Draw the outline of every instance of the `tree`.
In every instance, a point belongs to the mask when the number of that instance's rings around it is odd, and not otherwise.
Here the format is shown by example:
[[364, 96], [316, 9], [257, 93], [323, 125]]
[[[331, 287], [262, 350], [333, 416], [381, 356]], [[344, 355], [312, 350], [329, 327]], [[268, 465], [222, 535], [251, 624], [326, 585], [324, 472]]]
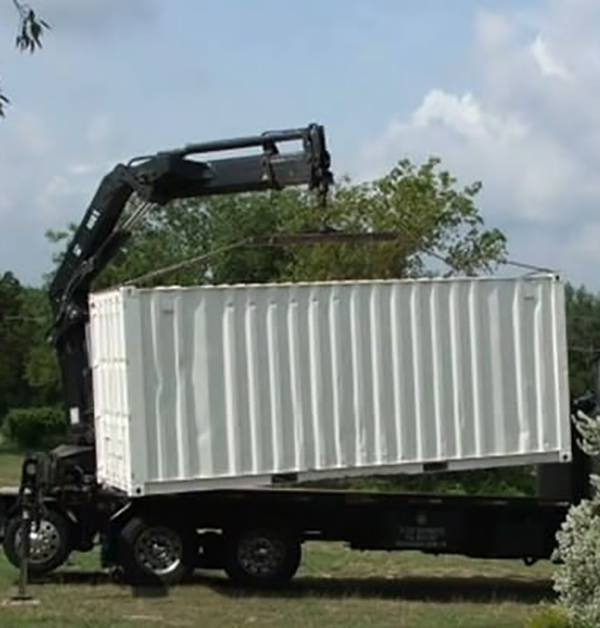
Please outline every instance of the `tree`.
[[27, 405], [53, 405], [60, 401], [60, 384], [55, 354], [46, 339], [51, 320], [48, 297], [42, 289], [28, 288], [21, 285], [11, 272], [5, 272], [0, 278], [0, 366], [0, 420], [9, 408]]
[[292, 230], [318, 229], [320, 220], [337, 230], [348, 232], [390, 232], [399, 234], [398, 241], [369, 246], [332, 244], [311, 248], [298, 249], [286, 270], [291, 279], [397, 278], [431, 274], [431, 261], [435, 260], [438, 266], [436, 273], [473, 275], [490, 271], [505, 258], [506, 238], [498, 229], [483, 229], [483, 220], [475, 204], [475, 199], [481, 188], [479, 181], [458, 189], [456, 179], [445, 170], [440, 169], [440, 159], [431, 158], [418, 167], [407, 160], [402, 160], [386, 175], [373, 181], [359, 185], [342, 184], [337, 189], [325, 216], [321, 216], [310, 206], [292, 218]]
[[597, 361], [600, 356], [600, 295], [589, 292], [582, 286], [576, 288], [568, 284], [566, 288], [567, 334], [569, 349], [569, 363], [570, 389], [573, 396], [579, 396], [596, 388]]
[[61, 402], [61, 385], [56, 355], [53, 348], [48, 341], [48, 333], [52, 320], [50, 304], [45, 290], [34, 288], [24, 288], [22, 298], [22, 304], [20, 312], [21, 323], [28, 339], [22, 358], [23, 362], [23, 378], [27, 386], [29, 405], [53, 405]]
[[[32, 53], [37, 49], [42, 48], [42, 37], [45, 31], [51, 28], [49, 24], [38, 16], [30, 6], [20, 0], [12, 0], [14, 6], [19, 16], [19, 27], [15, 42], [18, 50]], [[0, 89], [0, 117], [5, 117], [5, 106], [9, 104], [9, 100]]]
[[24, 401], [26, 396], [26, 386], [23, 380], [23, 363], [22, 358], [27, 341], [26, 335], [20, 324], [20, 312], [22, 304], [22, 287], [12, 273], [6, 271], [0, 278], [0, 354], [2, 358], [0, 362], [0, 417], [2, 417], [8, 408], [14, 405], [18, 405]]

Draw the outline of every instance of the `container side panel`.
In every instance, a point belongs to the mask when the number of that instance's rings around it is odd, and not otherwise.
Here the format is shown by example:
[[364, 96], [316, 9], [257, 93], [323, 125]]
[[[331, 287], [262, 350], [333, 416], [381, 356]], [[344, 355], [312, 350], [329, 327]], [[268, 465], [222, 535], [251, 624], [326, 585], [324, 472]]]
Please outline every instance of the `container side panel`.
[[[223, 291], [224, 298], [222, 318], [223, 356], [223, 373], [224, 395], [223, 404], [225, 441], [227, 466], [225, 468], [226, 472], [236, 475], [241, 473], [241, 468], [239, 450], [239, 404], [238, 393], [239, 389], [237, 364], [238, 352], [238, 341], [236, 329], [235, 302], [231, 291]], [[218, 409], [215, 408], [215, 416], [219, 415]]]
[[[241, 482], [262, 481], [278, 474], [294, 473], [323, 478], [391, 470], [418, 472], [426, 463], [441, 462], [456, 469], [498, 466], [516, 461], [566, 460], [570, 447], [563, 286], [552, 275], [511, 280], [473, 279], [354, 282], [285, 285], [155, 289], [127, 292], [128, 305], [123, 303], [120, 290], [94, 295], [91, 328], [99, 474], [105, 482], [127, 491], [157, 492], [160, 484], [182, 490], [186, 482]], [[135, 331], [134, 300], [139, 311], [139, 334]]]
[[130, 475], [127, 480], [132, 492], [137, 495], [142, 495], [144, 491], [144, 484], [148, 474], [147, 449], [146, 445], [147, 439], [146, 405], [145, 382], [145, 361], [139, 300], [135, 291], [130, 289], [121, 290], [123, 319], [122, 340], [125, 348], [126, 362], [126, 375], [127, 385], [125, 391], [127, 395], [129, 412], [128, 423], [129, 443], [127, 444], [130, 461]]
[[296, 468], [307, 468], [305, 449], [304, 424], [306, 409], [306, 399], [302, 384], [303, 380], [301, 373], [301, 342], [299, 324], [299, 313], [298, 290], [293, 288], [290, 292], [290, 303], [287, 313], [286, 327], [287, 337], [289, 368], [290, 396], [290, 415], [292, 423], [293, 437], [293, 450], [294, 464]]
[[269, 384], [269, 347], [267, 342], [268, 332], [267, 325], [268, 301], [265, 297], [265, 292], [257, 290], [256, 295], [256, 315], [255, 319], [256, 325], [254, 332], [256, 339], [257, 354], [256, 373], [258, 387], [257, 394], [260, 400], [260, 410], [258, 417], [257, 433], [260, 440], [261, 457], [259, 463], [260, 469], [274, 469], [274, 453], [272, 449], [272, 444], [274, 439], [271, 403], [271, 392]]
[[392, 376], [389, 387], [392, 392], [393, 398], [393, 413], [391, 419], [393, 420], [395, 443], [395, 456], [396, 460], [401, 460], [404, 452], [404, 446], [402, 426], [404, 419], [402, 409], [406, 394], [405, 389], [401, 356], [403, 352], [401, 342], [401, 325], [399, 307], [399, 300], [398, 291], [396, 286], [391, 286], [391, 291], [389, 305], [390, 328], [389, 344], [392, 363], [391, 372]]
[[381, 284], [375, 287], [380, 294], [378, 334], [379, 348], [379, 379], [378, 386], [380, 401], [380, 417], [382, 428], [382, 450], [380, 454], [382, 463], [398, 460], [398, 450], [397, 446], [394, 401], [394, 394], [392, 382], [394, 381], [394, 363], [392, 354], [391, 309], [391, 302], [393, 294], [391, 284]]
[[198, 453], [198, 475], [210, 477], [215, 474], [215, 466], [213, 458], [214, 446], [213, 447], [214, 430], [212, 426], [214, 419], [211, 415], [211, 406], [214, 393], [210, 384], [210, 366], [208, 357], [210, 353], [211, 333], [208, 324], [208, 300], [205, 292], [200, 292], [198, 300], [194, 302], [193, 313], [193, 322], [195, 331], [193, 353], [192, 370], [194, 374], [194, 406], [197, 414], [190, 418], [194, 421], [196, 428], [196, 445]]
[[465, 354], [463, 339], [461, 333], [460, 310], [460, 290], [461, 284], [455, 283], [449, 285], [448, 296], [448, 346], [446, 355], [448, 355], [450, 380], [449, 384], [452, 398], [452, 406], [448, 416], [448, 430], [454, 434], [454, 445], [451, 450], [452, 457], [459, 458], [463, 457], [463, 435], [464, 417], [466, 413], [465, 400], [463, 394], [464, 389], [463, 382], [463, 375], [461, 367], [463, 363]]
[[248, 437], [247, 443], [249, 463], [251, 472], [255, 474], [259, 472], [262, 455], [261, 441], [259, 432], [261, 411], [258, 378], [259, 373], [258, 364], [258, 342], [256, 334], [257, 325], [256, 320], [257, 312], [255, 290], [249, 289], [247, 293], [247, 301], [245, 310], [243, 314], [244, 322], [244, 334], [245, 344], [247, 403]]
[[120, 292], [116, 291], [101, 295], [92, 300], [90, 313], [91, 337], [94, 344], [92, 352], [92, 368], [98, 464], [98, 480], [127, 492], [131, 492], [131, 465], [129, 424], [130, 420], [127, 374], [127, 359], [124, 335], [124, 322], [122, 296]]
[[367, 463], [367, 446], [365, 420], [364, 421], [365, 411], [364, 407], [366, 379], [364, 375], [365, 370], [364, 347], [364, 339], [361, 333], [361, 299], [360, 288], [356, 288], [350, 295], [351, 357], [353, 400], [353, 426], [355, 445], [355, 454], [354, 465], [361, 466]]
[[186, 426], [180, 431], [180, 446], [185, 456], [181, 471], [184, 477], [195, 476], [200, 473], [201, 465], [200, 457], [202, 452], [199, 424], [199, 413], [197, 393], [197, 385], [202, 386], [203, 372], [198, 360], [198, 347], [202, 342], [202, 325], [198, 318], [201, 307], [201, 295], [190, 295], [190, 306], [188, 307], [183, 298], [178, 300], [178, 313], [177, 320], [179, 341], [178, 346], [178, 366], [181, 388], [177, 393], [182, 410], [181, 417], [186, 422]]
[[517, 451], [524, 452], [528, 450], [532, 441], [531, 432], [528, 420], [528, 398], [526, 392], [525, 370], [526, 366], [523, 357], [524, 350], [523, 345], [523, 336], [527, 331], [524, 326], [523, 310], [524, 306], [523, 283], [520, 282], [515, 285], [514, 289], [512, 309], [512, 318], [514, 329], [513, 333], [514, 365], [514, 382], [516, 393], [516, 397], [517, 411], [515, 415], [518, 422], [518, 435], [519, 439]]
[[401, 432], [400, 439], [402, 446], [399, 459], [403, 461], [414, 460], [418, 458], [419, 445], [417, 429], [418, 421], [416, 374], [414, 366], [416, 361], [414, 350], [418, 339], [417, 333], [413, 326], [414, 314], [414, 297], [412, 284], [405, 286], [397, 284], [394, 289], [400, 341], [397, 347], [398, 361], [400, 369], [396, 379], [400, 382], [400, 391], [398, 399], [400, 404], [399, 410], [401, 419], [400, 428]]
[[344, 365], [341, 359], [341, 326], [340, 322], [343, 305], [340, 300], [339, 291], [336, 287], [331, 289], [328, 316], [329, 338], [330, 370], [332, 386], [332, 419], [334, 454], [333, 463], [338, 467], [343, 464], [342, 443], [341, 433], [342, 429], [342, 395], [345, 389], [344, 382]]
[[276, 341], [279, 348], [278, 366], [280, 386], [279, 407], [281, 434], [281, 460], [280, 467], [283, 472], [292, 472], [297, 468], [295, 463], [296, 455], [296, 419], [292, 411], [293, 403], [293, 395], [291, 377], [291, 368], [290, 347], [288, 329], [288, 313], [292, 305], [290, 292], [287, 300], [283, 302], [276, 293], [272, 298], [278, 303], [277, 312], [277, 336]]
[[435, 398], [438, 392], [434, 390], [433, 371], [433, 362], [434, 358], [432, 333], [434, 321], [431, 316], [431, 303], [434, 286], [428, 283], [421, 283], [415, 293], [418, 304], [419, 319], [415, 320], [414, 327], [419, 327], [419, 334], [420, 342], [417, 374], [419, 406], [420, 410], [419, 414], [420, 418], [417, 428], [420, 435], [420, 457], [425, 460], [436, 460], [437, 440], [435, 405]]
[[175, 336], [175, 295], [171, 293], [157, 293], [152, 300], [152, 309], [154, 321], [153, 330], [154, 334], [153, 343], [156, 347], [155, 364], [159, 384], [155, 395], [158, 423], [158, 443], [159, 477], [177, 478], [178, 467], [178, 453], [177, 425], [179, 421], [177, 414], [176, 344], [177, 340]]
[[538, 363], [535, 353], [538, 347], [536, 340], [536, 314], [537, 302], [535, 286], [525, 283], [522, 292], [520, 315], [521, 328], [520, 341], [520, 347], [523, 381], [519, 384], [523, 387], [524, 405], [524, 418], [528, 425], [529, 435], [528, 449], [538, 451], [539, 435], [538, 427], [539, 403], [536, 396], [539, 390], [538, 381]]
[[268, 353], [267, 367], [268, 379], [267, 387], [269, 394], [271, 437], [270, 449], [272, 453], [272, 469], [280, 469], [285, 465], [283, 451], [282, 401], [281, 360], [280, 362], [282, 348], [279, 342], [279, 317], [278, 313], [279, 305], [276, 300], [267, 296], [268, 301], [266, 305], [266, 337]]
[[331, 346], [330, 342], [331, 332], [330, 326], [331, 288], [327, 286], [325, 290], [313, 290], [312, 297], [315, 307], [315, 312], [317, 323], [315, 331], [318, 345], [318, 359], [317, 368], [319, 380], [318, 414], [320, 418], [321, 460], [321, 468], [326, 468], [335, 464], [335, 432], [333, 418], [333, 388], [331, 364]]
[[315, 455], [314, 468], [320, 470], [325, 462], [325, 455], [323, 439], [323, 418], [321, 414], [323, 392], [321, 344], [320, 339], [320, 304], [319, 299], [315, 298], [311, 290], [308, 307], [308, 339], [309, 347], [308, 376], [311, 388], [311, 415], [313, 446]]
[[440, 443], [438, 454], [441, 461], [457, 456], [456, 442], [457, 436], [456, 423], [454, 415], [455, 401], [455, 390], [453, 380], [452, 338], [451, 315], [452, 310], [450, 298], [452, 284], [440, 284], [438, 288], [435, 303], [435, 313], [434, 317], [436, 329], [434, 375], [434, 385], [439, 392], [436, 413], [437, 418], [436, 427]]
[[310, 289], [303, 286], [295, 289], [297, 304], [295, 308], [293, 317], [294, 325], [294, 345], [295, 373], [294, 384], [297, 391], [298, 403], [302, 413], [298, 417], [300, 423], [298, 428], [302, 439], [302, 446], [297, 441], [298, 458], [304, 461], [305, 468], [312, 469], [317, 468], [318, 458], [318, 450], [315, 445], [316, 441], [313, 422], [312, 385], [309, 368], [310, 364], [311, 346], [309, 333]]
[[514, 332], [514, 321], [511, 315], [513, 303], [514, 286], [502, 283], [498, 285], [491, 314], [493, 318], [491, 327], [493, 336], [492, 343], [494, 390], [495, 397], [494, 406], [501, 409], [494, 414], [495, 439], [502, 444], [497, 448], [498, 451], [518, 451], [519, 443], [519, 425], [515, 372], [515, 354], [512, 339]]
[[191, 329], [187, 328], [185, 310], [189, 309], [183, 303], [182, 295], [177, 295], [173, 301], [174, 371], [174, 380], [176, 385], [174, 402], [175, 404], [173, 421], [175, 426], [177, 445], [177, 467], [176, 474], [177, 478], [190, 477], [193, 473], [189, 451], [190, 427], [189, 417], [193, 416], [194, 408], [188, 405], [189, 399], [188, 389], [191, 375], [189, 350]]
[[232, 462], [230, 458], [230, 446], [226, 408], [226, 398], [228, 387], [226, 364], [227, 336], [224, 332], [224, 291], [220, 291], [207, 301], [207, 321], [209, 333], [206, 356], [211, 394], [211, 400], [208, 419], [212, 434], [213, 458], [213, 474], [218, 475], [226, 475]]
[[373, 405], [374, 389], [373, 375], [375, 354], [372, 342], [373, 314], [374, 308], [371, 303], [371, 297], [372, 291], [370, 285], [361, 285], [358, 289], [359, 294], [360, 314], [357, 331], [361, 338], [362, 352], [362, 371], [363, 383], [361, 388], [362, 396], [361, 404], [362, 414], [360, 419], [363, 429], [365, 452], [365, 461], [369, 464], [376, 464], [375, 440], [376, 424], [375, 409]]
[[563, 461], [570, 460], [572, 455], [571, 444], [571, 421], [565, 421], [564, 417], [570, 415], [570, 405], [566, 327], [565, 289], [563, 283], [555, 282], [553, 286], [553, 342], [552, 352], [555, 376], [557, 384], [556, 388], [557, 400], [557, 410], [555, 419], [557, 435]]
[[147, 302], [147, 297], [138, 296], [139, 310], [141, 329], [141, 341], [143, 345], [144, 359], [143, 374], [145, 401], [145, 414], [146, 450], [147, 477], [160, 477], [158, 470], [158, 418], [154, 395], [159, 385], [156, 366], [156, 348], [152, 340], [153, 336], [152, 331], [152, 312]]
[[555, 379], [555, 365], [554, 346], [556, 339], [553, 330], [553, 293], [555, 286], [551, 284], [540, 284], [541, 301], [540, 308], [541, 312], [542, 326], [539, 334], [542, 359], [543, 359], [544, 389], [545, 399], [542, 408], [543, 415], [540, 419], [543, 431], [542, 450], [560, 448], [559, 440], [556, 428], [556, 422], [550, 418], [559, 412], [558, 393], [561, 384]]
[[237, 435], [237, 444], [236, 453], [239, 459], [238, 466], [241, 474], [250, 474], [254, 467], [253, 450], [251, 438], [250, 419], [250, 403], [248, 387], [248, 375], [247, 368], [248, 364], [245, 317], [248, 306], [248, 295], [244, 292], [231, 290], [230, 296], [234, 309], [234, 319], [233, 324], [236, 335], [235, 355], [233, 357], [233, 362], [236, 373], [236, 388], [235, 392], [237, 412], [237, 421], [236, 425]]

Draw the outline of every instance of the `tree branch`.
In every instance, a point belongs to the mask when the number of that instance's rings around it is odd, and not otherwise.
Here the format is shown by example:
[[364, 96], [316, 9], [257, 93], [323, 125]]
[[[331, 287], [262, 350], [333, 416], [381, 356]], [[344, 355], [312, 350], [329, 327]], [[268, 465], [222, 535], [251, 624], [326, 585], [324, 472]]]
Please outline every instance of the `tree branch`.
[[[18, 13], [20, 22], [15, 44], [18, 50], [32, 53], [37, 49], [42, 48], [42, 37], [45, 31], [51, 28], [47, 22], [37, 16], [35, 12], [30, 5], [19, 0], [13, 0], [13, 4]], [[0, 89], [0, 117], [5, 117], [5, 106], [9, 104], [9, 100]]]

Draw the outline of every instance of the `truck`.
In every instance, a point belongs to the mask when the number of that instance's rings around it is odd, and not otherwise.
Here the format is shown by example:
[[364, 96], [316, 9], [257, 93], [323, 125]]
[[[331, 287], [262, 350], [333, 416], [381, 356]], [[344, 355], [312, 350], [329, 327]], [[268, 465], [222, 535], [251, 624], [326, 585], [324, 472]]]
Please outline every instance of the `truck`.
[[[96, 431], [99, 398], [98, 376], [93, 367], [98, 355], [94, 347], [91, 305], [102, 303], [102, 295], [89, 299], [93, 281], [129, 239], [135, 224], [154, 208], [179, 198], [269, 190], [304, 184], [324, 199], [332, 180], [324, 128], [313, 123], [303, 128], [199, 144], [134, 159], [113, 169], [102, 181], [70, 243], [48, 289], [54, 316], [51, 338], [60, 362], [68, 425], [68, 441], [49, 452], [28, 454], [23, 463], [20, 487], [0, 492], [0, 531], [6, 556], [17, 567], [25, 557], [30, 574], [45, 574], [63, 565], [72, 551], [90, 551], [100, 543], [102, 565], [115, 568], [129, 582], [177, 584], [196, 568], [223, 569], [237, 583], [254, 586], [279, 586], [293, 577], [300, 563], [304, 541], [342, 541], [357, 550], [419, 550], [433, 554], [458, 553], [473, 557], [522, 559], [528, 564], [550, 557], [555, 545], [555, 535], [570, 505], [580, 499], [587, 491], [587, 461], [572, 439], [561, 438], [556, 461], [541, 468], [541, 494], [534, 498], [511, 498], [382, 493], [329, 489], [297, 484], [302, 475], [285, 469], [263, 475], [262, 481], [210, 483], [157, 484], [149, 491], [150, 483], [125, 485], [111, 479], [106, 460], [125, 455]], [[130, 458], [145, 457], [147, 442], [136, 440], [131, 415], [113, 404], [119, 433], [128, 433]], [[456, 467], [438, 459], [418, 461], [412, 472], [437, 472]], [[107, 372], [110, 378], [128, 362], [130, 356], [115, 356]], [[246, 154], [199, 161], [198, 155], [245, 150]], [[480, 466], [495, 466], [498, 460], [482, 455]], [[589, 408], [590, 399], [574, 402], [573, 410]], [[382, 464], [367, 465], [369, 473], [377, 473]], [[300, 150], [283, 151], [291, 143], [300, 144]], [[140, 364], [135, 377], [144, 378], [144, 370]], [[120, 385], [115, 379], [106, 389]]]

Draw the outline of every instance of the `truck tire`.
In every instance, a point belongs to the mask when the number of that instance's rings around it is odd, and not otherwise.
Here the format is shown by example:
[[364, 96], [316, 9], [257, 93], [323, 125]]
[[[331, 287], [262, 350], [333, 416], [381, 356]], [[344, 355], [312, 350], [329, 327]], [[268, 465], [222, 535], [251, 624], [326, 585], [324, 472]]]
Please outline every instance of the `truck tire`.
[[301, 544], [297, 535], [284, 528], [265, 526], [259, 526], [228, 531], [225, 536], [225, 570], [227, 574], [233, 581], [244, 585], [263, 588], [280, 586], [286, 584], [295, 575], [301, 560]]
[[[30, 534], [30, 544], [29, 573], [33, 575], [41, 575], [49, 573], [63, 564], [67, 559], [71, 551], [70, 532], [70, 526], [68, 520], [58, 512], [47, 510], [36, 527], [32, 522], [32, 528]], [[12, 565], [19, 568], [21, 560], [21, 517], [14, 517], [7, 523], [3, 545], [5, 554]]]
[[118, 548], [118, 562], [123, 570], [125, 580], [131, 584], [152, 585], [175, 585], [182, 581], [194, 567], [196, 548], [193, 531], [188, 532], [170, 523], [148, 520], [135, 516], [125, 525], [120, 534]]

